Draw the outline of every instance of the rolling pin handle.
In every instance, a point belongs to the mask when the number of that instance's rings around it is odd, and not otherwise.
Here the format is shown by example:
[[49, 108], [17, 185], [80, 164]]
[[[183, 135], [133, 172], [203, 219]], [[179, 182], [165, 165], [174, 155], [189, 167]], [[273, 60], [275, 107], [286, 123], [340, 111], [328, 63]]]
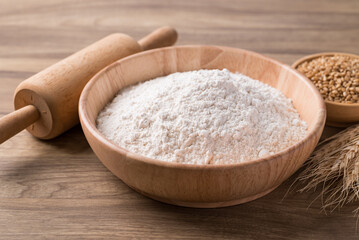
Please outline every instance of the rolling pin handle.
[[166, 26], [157, 29], [151, 33], [140, 40], [138, 42], [140, 45], [143, 51], [152, 49], [156, 48], [165, 47], [173, 45], [176, 41], [178, 35], [175, 29], [171, 27]]
[[35, 122], [40, 118], [40, 114], [36, 107], [32, 105], [28, 105], [15, 111], [5, 116], [0, 119], [0, 144], [4, 142], [10, 138], [26, 128]]

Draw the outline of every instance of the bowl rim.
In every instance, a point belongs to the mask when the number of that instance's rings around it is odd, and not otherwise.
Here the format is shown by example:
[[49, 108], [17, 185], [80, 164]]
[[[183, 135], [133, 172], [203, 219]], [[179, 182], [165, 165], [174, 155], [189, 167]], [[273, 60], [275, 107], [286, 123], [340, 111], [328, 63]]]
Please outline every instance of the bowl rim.
[[[319, 92], [312, 82], [297, 71], [289, 66], [278, 61], [255, 52], [243, 49], [216, 45], [181, 45], [175, 46], [154, 49], [134, 54], [114, 62], [103, 69], [90, 79], [82, 91], [79, 102], [79, 115], [82, 128], [86, 128], [96, 139], [104, 144], [112, 150], [137, 161], [162, 167], [174, 168], [192, 170], [204, 169], [208, 170], [227, 169], [232, 169], [238, 167], [245, 167], [252, 166], [266, 162], [272, 161], [276, 159], [281, 158], [298, 148], [302, 147], [308, 142], [317, 137], [319, 139], [321, 133], [324, 127], [326, 116], [326, 111], [325, 104]], [[88, 94], [97, 80], [107, 71], [124, 61], [135, 58], [139, 58], [145, 55], [155, 52], [168, 51], [172, 49], [181, 49], [185, 48], [189, 49], [208, 48], [213, 48], [211, 47], [219, 48], [224, 50], [245, 52], [257, 56], [282, 67], [296, 75], [300, 79], [310, 88], [318, 101], [319, 107], [315, 121], [314, 119], [313, 128], [309, 131], [308, 131], [305, 137], [296, 143], [272, 155], [248, 161], [236, 163], [207, 165], [170, 162], [159, 160], [141, 155], [130, 151], [114, 143], [108, 139], [100, 132], [98, 130], [94, 124], [92, 124], [86, 111], [87, 100]], [[320, 132], [318, 137], [318, 131]]]
[[[293, 69], [294, 69], [307, 78], [307, 77], [296, 69], [301, 63], [323, 56], [329, 56], [340, 55], [347, 56], [359, 59], [359, 55], [354, 54], [350, 53], [340, 52], [319, 52], [321, 53], [317, 53], [308, 55], [302, 57], [297, 60], [291, 65]], [[359, 107], [359, 103], [339, 103], [331, 101], [325, 100], [324, 101], [325, 103], [330, 105], [334, 105], [334, 106], [351, 108], [352, 107]], [[309, 78], [307, 79], [310, 81], [311, 81]]]

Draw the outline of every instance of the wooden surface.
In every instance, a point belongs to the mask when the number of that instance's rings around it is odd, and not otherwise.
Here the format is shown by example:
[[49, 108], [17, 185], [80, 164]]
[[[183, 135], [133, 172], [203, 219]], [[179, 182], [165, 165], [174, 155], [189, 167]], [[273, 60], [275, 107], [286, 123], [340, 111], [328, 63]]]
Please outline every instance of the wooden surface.
[[[134, 192], [108, 171], [95, 156], [86, 141], [81, 129], [79, 125], [62, 136], [47, 142], [34, 139], [25, 131], [0, 146], [0, 239], [90, 239], [147, 238], [160, 239], [177, 238], [206, 239], [210, 238], [245, 239], [359, 239], [356, 230], [356, 220], [351, 213], [357, 203], [326, 215], [320, 209], [320, 200], [314, 201], [316, 193], [300, 194], [292, 191], [283, 199], [292, 180], [287, 181], [272, 193], [258, 200], [245, 204], [227, 208], [206, 210], [177, 207], [156, 202]], [[327, 51], [339, 51], [359, 54], [359, 4], [358, 0], [332, 1], [296, 1], [274, 0], [269, 3], [265, 0], [227, 1], [114, 1], [37, 1], [16, 0], [0, 2], [0, 115], [13, 111], [12, 98], [16, 86], [23, 80], [87, 45], [113, 32], [124, 32], [138, 39], [157, 27], [168, 24], [174, 26], [179, 32], [179, 44], [212, 44], [239, 47], [259, 52], [289, 64], [306, 54]], [[336, 129], [326, 129], [325, 135], [331, 135]]]
[[[82, 93], [79, 104], [79, 114], [82, 128], [90, 146], [107, 168], [130, 187], [156, 200], [181, 206], [204, 208], [210, 208], [230, 206], [251, 201], [261, 197], [270, 192], [300, 168], [314, 149], [322, 133], [326, 114], [324, 101], [314, 85], [308, 84], [308, 80], [302, 75], [285, 65], [261, 55], [248, 51], [225, 47], [198, 45], [200, 46], [177, 46], [143, 53], [120, 60], [101, 71], [87, 84]], [[186, 165], [179, 163], [159, 161], [134, 154], [122, 148], [118, 148], [104, 137], [96, 128], [96, 120], [98, 115], [115, 96], [119, 91], [127, 86], [173, 73], [191, 71], [202, 69], [223, 69], [227, 69], [232, 72], [239, 72], [254, 79], [257, 79], [279, 90], [292, 100], [301, 117], [308, 125], [308, 133], [304, 139], [277, 155], [269, 156], [255, 161], [236, 164]], [[219, 137], [208, 141], [221, 141], [224, 139]]]

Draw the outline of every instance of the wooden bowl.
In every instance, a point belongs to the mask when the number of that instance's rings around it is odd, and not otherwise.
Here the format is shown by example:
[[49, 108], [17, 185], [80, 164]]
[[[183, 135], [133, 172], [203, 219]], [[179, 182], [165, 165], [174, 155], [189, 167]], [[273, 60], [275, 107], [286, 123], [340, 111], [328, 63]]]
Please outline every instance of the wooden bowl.
[[[331, 101], [325, 100], [325, 103], [327, 111], [327, 120], [326, 124], [330, 126], [339, 127], [347, 127], [351, 125], [355, 124], [359, 122], [359, 103], [348, 104], [344, 103], [338, 103]], [[340, 55], [352, 57], [359, 58], [358, 55], [336, 52], [324, 52], [306, 56], [298, 60], [291, 66], [296, 69], [301, 63], [323, 56], [329, 56]]]
[[[133, 55], [112, 64], [93, 77], [83, 90], [79, 104], [79, 111], [81, 123], [86, 137], [94, 152], [107, 168], [131, 188], [151, 198], [171, 204], [191, 207], [210, 208], [234, 205], [250, 201], [265, 195], [273, 190], [296, 171], [301, 166], [311, 153], [319, 140], [324, 126], [326, 114], [324, 103], [321, 96], [313, 84], [306, 78], [291, 68], [276, 61], [256, 53], [240, 49], [215, 46], [179, 46], [153, 50]], [[283, 92], [286, 96], [291, 98], [302, 119], [308, 123], [308, 132], [305, 138], [296, 144], [272, 156], [238, 164], [218, 165], [194, 165], [164, 162], [159, 160], [147, 158], [116, 145], [104, 137], [96, 128], [95, 122], [98, 114], [108, 102], [112, 100], [119, 90], [129, 85], [177, 72], [204, 69], [223, 69], [224, 67], [233, 72], [239, 72], [266, 83]]]

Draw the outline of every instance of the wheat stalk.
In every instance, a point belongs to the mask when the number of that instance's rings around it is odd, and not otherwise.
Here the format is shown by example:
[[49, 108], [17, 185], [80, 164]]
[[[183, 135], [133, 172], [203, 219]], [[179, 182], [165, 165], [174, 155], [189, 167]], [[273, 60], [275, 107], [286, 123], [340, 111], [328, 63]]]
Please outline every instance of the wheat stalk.
[[[317, 147], [305, 164], [305, 169], [299, 176], [297, 180], [303, 182], [304, 186], [298, 192], [302, 192], [315, 189], [322, 185], [321, 195], [323, 203], [323, 209], [331, 208], [332, 210], [345, 204], [359, 200], [359, 124], [358, 124], [343, 131], [321, 142]], [[359, 213], [359, 207], [354, 212]]]

